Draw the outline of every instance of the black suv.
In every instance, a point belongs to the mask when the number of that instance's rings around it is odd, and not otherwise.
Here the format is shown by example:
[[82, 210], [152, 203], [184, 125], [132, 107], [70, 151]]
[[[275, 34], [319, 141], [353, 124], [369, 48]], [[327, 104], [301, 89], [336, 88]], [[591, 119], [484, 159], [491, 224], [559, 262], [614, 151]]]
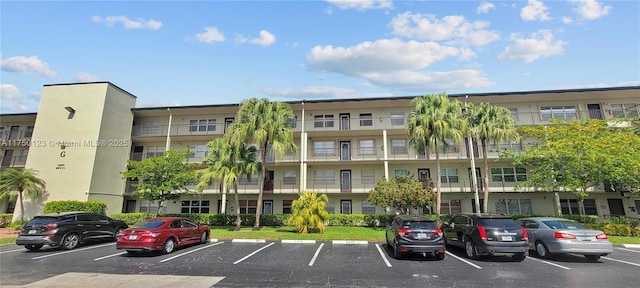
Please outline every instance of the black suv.
[[442, 226], [447, 244], [464, 248], [468, 258], [475, 259], [482, 255], [490, 255], [507, 253], [512, 255], [513, 260], [521, 261], [525, 259], [528, 248], [528, 237], [526, 231], [511, 218], [503, 215], [489, 214], [460, 214], [453, 217], [452, 220], [446, 223]]
[[73, 249], [80, 243], [92, 240], [116, 240], [119, 233], [129, 226], [123, 221], [115, 220], [104, 215], [88, 212], [62, 212], [64, 213], [50, 214], [36, 216], [23, 227], [16, 241], [16, 245], [22, 245], [29, 250], [37, 250], [46, 245], [54, 247], [58, 246], [67, 250]]
[[392, 249], [394, 258], [401, 259], [405, 253], [423, 253], [423, 255], [427, 253], [434, 255], [438, 261], [445, 258], [445, 243], [442, 232], [432, 220], [421, 216], [399, 215], [394, 217], [393, 222], [386, 228], [386, 245]]

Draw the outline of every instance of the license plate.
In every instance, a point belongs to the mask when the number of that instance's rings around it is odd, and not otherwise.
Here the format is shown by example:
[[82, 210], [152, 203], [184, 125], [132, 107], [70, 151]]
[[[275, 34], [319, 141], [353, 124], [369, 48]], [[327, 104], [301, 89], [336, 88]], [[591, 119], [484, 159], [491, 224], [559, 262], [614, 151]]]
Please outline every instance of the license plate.
[[29, 229], [28, 234], [35, 234], [38, 232], [35, 230], [30, 230]]
[[501, 236], [502, 241], [513, 241], [513, 240], [512, 236]]
[[417, 233], [416, 236], [417, 239], [420, 239], [427, 238], [427, 234], [425, 233]]
[[129, 235], [128, 239], [131, 240], [136, 240], [138, 237], [138, 235]]
[[577, 240], [584, 241], [592, 241], [591, 237], [577, 237]]

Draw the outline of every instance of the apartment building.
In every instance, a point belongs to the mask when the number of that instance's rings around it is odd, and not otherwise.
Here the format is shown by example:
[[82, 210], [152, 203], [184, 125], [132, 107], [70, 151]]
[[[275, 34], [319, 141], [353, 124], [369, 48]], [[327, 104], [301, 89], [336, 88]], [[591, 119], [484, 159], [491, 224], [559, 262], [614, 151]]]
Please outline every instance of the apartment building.
[[[207, 142], [222, 136], [233, 121], [239, 104], [135, 108], [135, 96], [109, 82], [44, 85], [39, 111], [35, 113], [0, 115], [2, 169], [27, 167], [39, 170], [42, 178], [47, 181], [47, 198], [30, 204], [26, 211], [28, 215], [38, 214], [44, 202], [54, 200], [98, 200], [108, 203], [108, 213], [156, 211], [158, 205], [135, 197], [133, 182], [121, 177], [128, 159], [138, 160], [161, 155], [168, 149], [177, 150], [188, 148], [194, 151], [188, 161], [198, 163], [208, 154]], [[389, 178], [401, 174], [410, 174], [419, 179], [436, 181], [435, 153], [418, 151], [409, 146], [405, 125], [413, 96], [402, 97], [290, 101], [297, 119], [291, 122], [298, 151], [279, 159], [267, 154], [267, 173], [264, 186], [263, 213], [290, 213], [292, 202], [300, 191], [313, 191], [327, 194], [330, 198], [326, 209], [331, 213], [393, 213], [367, 202], [367, 196], [379, 177]], [[491, 174], [489, 183], [483, 182], [482, 149], [478, 144], [453, 143], [449, 149], [441, 152], [442, 213], [472, 212], [474, 197], [470, 164], [472, 152], [476, 161], [476, 174], [479, 192], [489, 191], [489, 212], [523, 214], [555, 214], [555, 193], [530, 188], [515, 190], [514, 186], [528, 177], [527, 168], [515, 167], [507, 161], [499, 160], [499, 149], [508, 147], [520, 152], [534, 141], [525, 139], [519, 142], [490, 144], [489, 153]], [[640, 86], [587, 89], [488, 93], [448, 95], [452, 98], [469, 103], [485, 102], [509, 108], [518, 125], [550, 124], [550, 118], [576, 119], [595, 118], [638, 117], [640, 110]], [[585, 202], [586, 213], [604, 217], [615, 215], [639, 218], [640, 199], [624, 192], [613, 192], [603, 184], [592, 188]], [[186, 194], [177, 202], [164, 203], [160, 210], [169, 213], [221, 213], [223, 196], [217, 184], [199, 193]], [[226, 213], [254, 213], [257, 207], [258, 175], [254, 175], [250, 181], [243, 179], [238, 184], [240, 207], [234, 207], [233, 193], [227, 195]], [[578, 214], [577, 197], [570, 192], [558, 192], [563, 214]], [[15, 205], [3, 199], [0, 205], [0, 211], [11, 211]], [[415, 213], [427, 213], [434, 207], [419, 207]]]

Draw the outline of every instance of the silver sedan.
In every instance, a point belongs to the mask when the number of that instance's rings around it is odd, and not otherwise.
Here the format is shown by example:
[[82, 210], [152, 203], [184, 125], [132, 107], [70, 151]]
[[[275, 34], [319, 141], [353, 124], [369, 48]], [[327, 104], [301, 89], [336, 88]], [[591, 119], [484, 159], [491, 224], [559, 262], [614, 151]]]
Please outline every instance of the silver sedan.
[[531, 218], [523, 218], [516, 221], [519, 224], [524, 227], [528, 235], [530, 249], [535, 250], [540, 257], [550, 259], [554, 254], [569, 253], [584, 255], [587, 260], [594, 261], [613, 252], [613, 246], [604, 232], [588, 228], [575, 221], [561, 218], [539, 217], [533, 217]]

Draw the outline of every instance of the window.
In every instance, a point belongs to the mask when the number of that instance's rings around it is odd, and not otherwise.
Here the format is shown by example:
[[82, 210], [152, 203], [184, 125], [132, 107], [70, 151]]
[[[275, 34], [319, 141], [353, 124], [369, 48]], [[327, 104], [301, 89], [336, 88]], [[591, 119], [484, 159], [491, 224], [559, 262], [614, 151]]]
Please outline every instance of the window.
[[321, 128], [326, 127], [326, 128], [330, 127], [334, 127], [334, 119], [333, 115], [315, 115], [314, 118], [314, 128]]
[[290, 127], [288, 128], [295, 129], [297, 126], [297, 116], [294, 116], [294, 118], [287, 119], [286, 122], [286, 124]]
[[462, 209], [461, 208], [461, 200], [447, 200], [443, 199], [441, 203], [441, 213], [450, 214], [456, 214], [461, 213]]
[[496, 213], [501, 214], [532, 214], [531, 199], [499, 199], [495, 201]]
[[238, 184], [241, 185], [257, 185], [258, 183], [258, 174], [252, 174], [250, 180], [248, 180], [246, 175], [242, 175], [238, 180]]
[[376, 210], [376, 206], [372, 204], [365, 200], [363, 200], [362, 203], [362, 214], [375, 214]]
[[184, 200], [182, 201], [181, 202], [181, 213], [209, 213], [210, 209], [210, 201], [208, 200]]
[[361, 184], [375, 185], [375, 180], [376, 182], [375, 175], [375, 170], [362, 170], [361, 173]]
[[321, 155], [335, 155], [335, 143], [332, 141], [315, 141], [314, 144], [314, 155], [320, 156]]
[[149, 158], [161, 156], [164, 154], [164, 147], [162, 146], [150, 146], [148, 147], [147, 148], [147, 157], [145, 158]]
[[391, 140], [392, 148], [392, 153], [395, 154], [406, 154], [407, 152], [406, 139], [393, 139]]
[[257, 207], [257, 200], [239, 200], [239, 203], [240, 207], [239, 207], [241, 215], [242, 214], [252, 214], [256, 213]]
[[216, 131], [216, 120], [214, 119], [201, 119], [199, 120], [190, 120], [190, 124], [189, 131], [191, 132]]
[[335, 184], [335, 174], [333, 170], [315, 170], [314, 173], [314, 184], [321, 185], [331, 184]]
[[400, 112], [393, 112], [389, 115], [391, 115], [391, 124], [394, 125], [404, 125], [405, 123], [404, 117], [404, 113]]
[[407, 169], [395, 169], [394, 172], [394, 176], [405, 175], [409, 175], [409, 170]]
[[519, 117], [517, 108], [508, 108], [510, 112], [513, 119], [517, 122], [519, 121]]
[[34, 126], [27, 126], [27, 129], [26, 129], [24, 137], [26, 138], [30, 138], [32, 137], [33, 129]]
[[352, 201], [350, 200], [341, 200], [341, 214], [351, 214], [352, 212]]
[[444, 168], [442, 169], [441, 170], [441, 182], [444, 183], [457, 183], [459, 182], [458, 173], [457, 169], [453, 168]]
[[326, 203], [325, 209], [328, 213], [333, 214], [335, 213], [335, 208], [334, 201], [333, 203], [330, 199], [330, 201]]
[[[453, 139], [446, 139], [445, 142], [447, 143], [440, 144], [440, 150], [442, 153], [453, 152], [459, 152], [458, 147]], [[477, 143], [474, 142], [474, 150], [476, 146], [477, 148]]]
[[561, 119], [577, 119], [576, 109], [575, 106], [554, 106], [552, 107], [540, 107], [541, 115], [541, 119], [546, 122], [552, 118]]
[[372, 115], [371, 113], [367, 113], [365, 114], [360, 114], [360, 126], [373, 126], [373, 120]]
[[492, 181], [497, 182], [519, 182], [526, 181], [527, 179], [526, 169], [521, 167], [507, 167], [505, 168], [491, 168]]
[[296, 184], [296, 172], [293, 170], [286, 170], [288, 171], [284, 171], [283, 184], [288, 185], [292, 185]]
[[[140, 205], [140, 209], [139, 212], [148, 213], [155, 213], [158, 209], [158, 203], [156, 202], [151, 202], [148, 200], [142, 200]], [[166, 213], [168, 207], [164, 206], [160, 208], [160, 213]]]
[[517, 151], [521, 151], [523, 150], [522, 145], [522, 143], [518, 141], [511, 140], [507, 142], [503, 141], [496, 143], [495, 141], [491, 141], [489, 145], [490, 152], [492, 152], [507, 149], [513, 149]]
[[160, 132], [160, 129], [157, 121], [144, 121], [142, 125], [142, 133], [143, 135], [150, 134], [156, 134]]
[[[562, 214], [569, 215], [579, 215], [579, 208], [577, 199], [560, 199], [561, 208]], [[586, 215], [598, 215], [597, 210], [596, 203], [595, 199], [584, 199], [584, 206]]]
[[613, 117], [624, 118], [629, 118], [638, 117], [638, 105], [636, 104], [611, 104], [611, 113]]
[[198, 159], [206, 157], [208, 155], [209, 147], [208, 147], [205, 145], [190, 145], [187, 147], [195, 153], [189, 155], [189, 158], [192, 159]]
[[283, 200], [283, 214], [291, 214], [291, 210], [292, 202], [294, 200]]
[[374, 140], [360, 140], [359, 144], [360, 146], [360, 154], [363, 155], [374, 155], [375, 150], [374, 147]]

